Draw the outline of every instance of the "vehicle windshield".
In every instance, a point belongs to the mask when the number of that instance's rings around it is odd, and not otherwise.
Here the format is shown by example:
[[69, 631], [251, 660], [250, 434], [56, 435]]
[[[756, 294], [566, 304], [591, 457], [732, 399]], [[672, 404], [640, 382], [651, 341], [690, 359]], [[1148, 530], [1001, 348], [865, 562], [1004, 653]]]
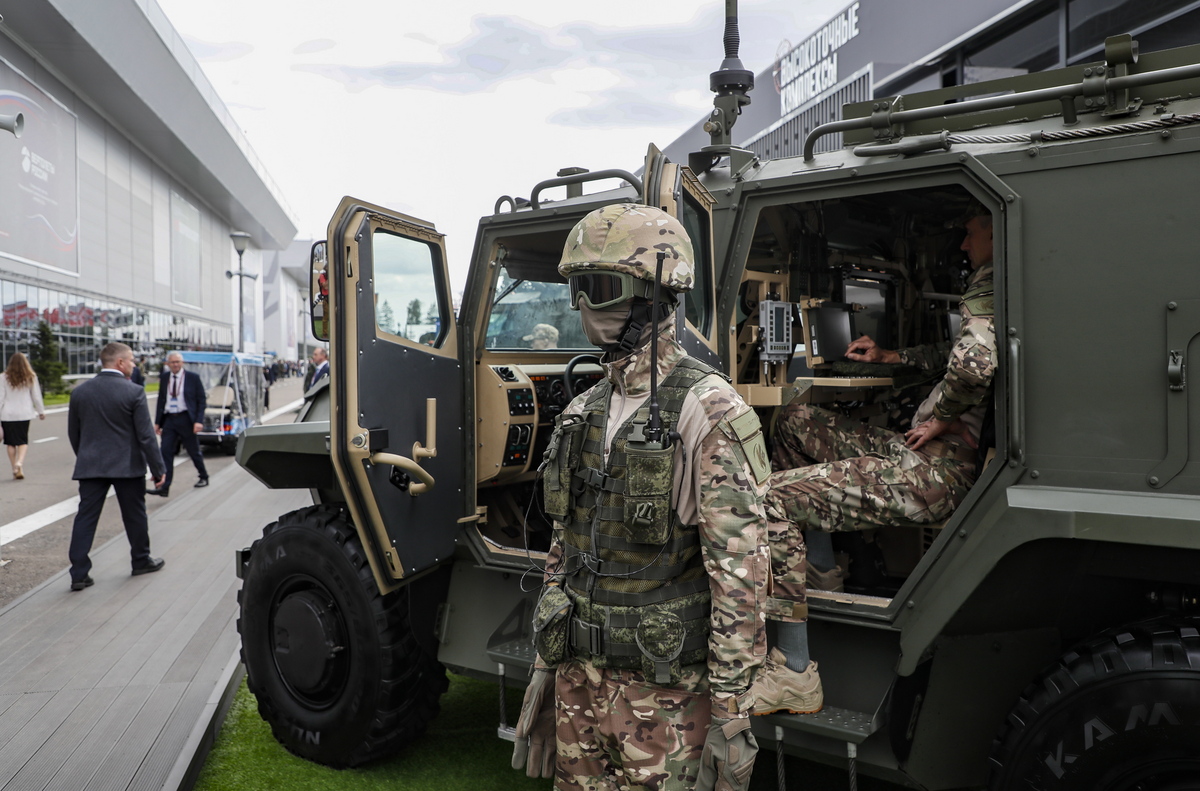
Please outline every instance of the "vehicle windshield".
[[506, 265], [501, 269], [489, 320], [486, 338], [486, 348], [493, 349], [549, 350], [557, 349], [590, 350], [596, 349], [583, 333], [578, 313], [570, 309], [568, 287], [555, 271], [531, 273], [529, 266], [512, 267]]

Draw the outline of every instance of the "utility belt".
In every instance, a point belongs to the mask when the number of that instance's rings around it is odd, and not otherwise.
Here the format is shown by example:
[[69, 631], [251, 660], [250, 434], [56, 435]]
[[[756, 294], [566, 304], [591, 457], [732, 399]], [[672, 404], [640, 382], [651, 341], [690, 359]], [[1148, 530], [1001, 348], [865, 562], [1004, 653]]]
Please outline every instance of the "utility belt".
[[630, 606], [600, 604], [581, 593], [555, 585], [547, 586], [538, 604], [534, 619], [535, 645], [544, 663], [555, 665], [570, 658], [586, 659], [597, 667], [638, 670], [657, 685], [675, 684], [682, 678], [682, 667], [707, 660], [710, 625], [711, 602], [706, 577], [677, 586], [675, 592], [689, 591], [685, 595], [653, 604]]
[[963, 463], [976, 464], [978, 457], [978, 451], [974, 448], [940, 439], [933, 439], [921, 447], [919, 452], [923, 452], [930, 456], [941, 458], [952, 458]]

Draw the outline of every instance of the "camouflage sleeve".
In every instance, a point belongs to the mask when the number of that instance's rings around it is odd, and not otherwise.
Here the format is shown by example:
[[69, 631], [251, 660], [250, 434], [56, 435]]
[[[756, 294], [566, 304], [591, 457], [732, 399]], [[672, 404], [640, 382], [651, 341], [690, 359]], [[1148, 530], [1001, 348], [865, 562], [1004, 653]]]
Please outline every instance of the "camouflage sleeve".
[[766, 652], [765, 617], [769, 562], [763, 501], [769, 469], [759, 419], [727, 386], [698, 394], [710, 418], [719, 417], [697, 450], [695, 476], [699, 481], [698, 521], [705, 566], [709, 575], [712, 598], [711, 629], [708, 664], [714, 715], [729, 717], [747, 717], [752, 704], [748, 695], [754, 669], [761, 664]]
[[933, 416], [944, 421], [951, 421], [984, 400], [991, 386], [997, 366], [997, 350], [993, 318], [989, 316], [974, 317], [964, 314], [964, 322], [958, 338], [950, 352], [946, 375], [936, 387], [937, 395], [933, 405]]
[[[555, 519], [553, 526], [551, 544], [547, 554], [544, 577], [544, 582], [549, 582], [557, 578], [561, 579], [564, 552], [562, 544], [562, 534], [565, 527]], [[588, 390], [576, 396], [564, 409], [562, 414], [582, 414]]]
[[936, 371], [945, 368], [951, 348], [950, 342], [942, 341], [937, 343], [911, 347], [899, 350], [899, 354], [901, 363], [919, 368], [924, 371]]
[[563, 568], [563, 545], [562, 541], [563, 525], [555, 520], [553, 528], [550, 547], [548, 551], [545, 565], [544, 582], [548, 583], [554, 581], [560, 580]]

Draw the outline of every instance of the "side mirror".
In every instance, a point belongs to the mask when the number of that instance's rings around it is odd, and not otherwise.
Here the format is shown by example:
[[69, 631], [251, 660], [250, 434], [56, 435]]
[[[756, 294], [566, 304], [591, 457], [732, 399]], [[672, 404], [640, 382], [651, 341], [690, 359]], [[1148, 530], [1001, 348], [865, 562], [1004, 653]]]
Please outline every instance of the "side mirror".
[[314, 337], [321, 341], [329, 341], [328, 312], [329, 300], [326, 247], [326, 241], [316, 241], [312, 246], [310, 254], [310, 292], [311, 326]]

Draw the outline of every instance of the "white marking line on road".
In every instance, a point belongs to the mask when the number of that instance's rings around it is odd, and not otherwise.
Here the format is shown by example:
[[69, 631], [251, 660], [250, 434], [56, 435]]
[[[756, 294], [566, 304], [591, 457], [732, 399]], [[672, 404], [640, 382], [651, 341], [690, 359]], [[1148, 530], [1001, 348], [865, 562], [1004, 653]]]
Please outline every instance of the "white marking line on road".
[[304, 399], [301, 398], [275, 410], [267, 413], [263, 416], [262, 421], [264, 423], [286, 413], [298, 410], [304, 404]]
[[32, 444], [39, 444], [51, 441], [57, 440], [59, 438], [55, 436], [50, 437], [42, 438], [41, 439], [33, 440]]
[[[73, 514], [77, 512], [80, 501], [79, 496], [75, 496], [4, 525], [0, 525], [0, 546], [4, 545]], [[110, 489], [106, 497], [114, 497], [115, 489]], [[171, 460], [174, 467], [180, 460], [178, 457]], [[146, 480], [151, 480], [148, 473]]]
[[[6, 544], [65, 517], [72, 515], [77, 511], [80, 499], [77, 495], [68, 499], [0, 527], [0, 545]], [[110, 489], [109, 496], [113, 496], [116, 492]]]

